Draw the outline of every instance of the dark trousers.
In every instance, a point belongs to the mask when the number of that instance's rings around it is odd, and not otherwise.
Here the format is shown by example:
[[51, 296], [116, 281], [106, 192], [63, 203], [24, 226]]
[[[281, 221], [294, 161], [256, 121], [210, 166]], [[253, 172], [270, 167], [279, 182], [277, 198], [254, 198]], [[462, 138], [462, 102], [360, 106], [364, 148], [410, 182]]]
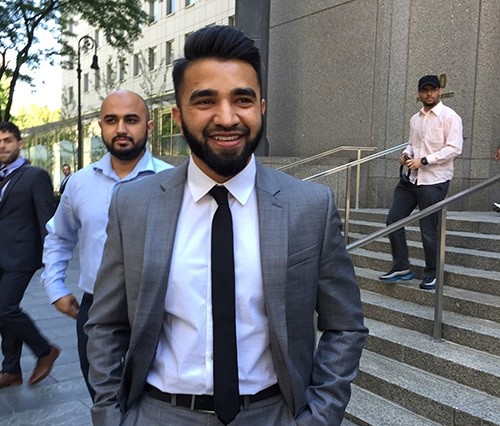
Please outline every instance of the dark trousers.
[[84, 331], [84, 326], [88, 319], [88, 312], [92, 304], [92, 295], [85, 293], [81, 300], [79, 312], [77, 317], [76, 326], [78, 345], [78, 350], [81, 370], [90, 395], [93, 401], [95, 396], [95, 392], [91, 386], [88, 379], [89, 369], [89, 363], [87, 355], [87, 346], [88, 338]]
[[[409, 182], [399, 182], [394, 191], [394, 197], [388, 215], [386, 223], [389, 225], [402, 219], [410, 215], [417, 206], [422, 210], [442, 200], [446, 197], [449, 186], [449, 181], [432, 185], [415, 185]], [[434, 213], [420, 220], [420, 229], [425, 258], [425, 262], [424, 277], [435, 278], [436, 274], [437, 250], [437, 241], [438, 213]], [[410, 268], [408, 249], [405, 230], [402, 228], [389, 234], [391, 245], [393, 264], [393, 269], [402, 270]]]
[[2, 372], [17, 374], [21, 374], [21, 368], [20, 361], [23, 343], [27, 344], [37, 358], [43, 355], [50, 351], [50, 346], [48, 342], [42, 335], [31, 319], [19, 306], [30, 281], [36, 271], [31, 271], [13, 272], [0, 270], [0, 334], [2, 338], [2, 342], [1, 346], [4, 357], [2, 364]]

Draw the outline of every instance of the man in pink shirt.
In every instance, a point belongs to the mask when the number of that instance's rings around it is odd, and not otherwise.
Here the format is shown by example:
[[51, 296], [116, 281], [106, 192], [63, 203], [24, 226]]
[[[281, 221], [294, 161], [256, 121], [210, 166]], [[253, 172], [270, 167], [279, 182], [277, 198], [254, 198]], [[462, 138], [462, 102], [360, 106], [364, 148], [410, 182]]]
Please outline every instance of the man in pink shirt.
[[[420, 111], [413, 115], [410, 121], [409, 142], [398, 162], [408, 167], [410, 174], [406, 180], [402, 179], [395, 188], [393, 199], [386, 222], [388, 226], [410, 215], [417, 206], [422, 210], [444, 199], [448, 192], [449, 184], [454, 172], [453, 160], [462, 152], [462, 120], [454, 110], [444, 105], [440, 100], [442, 92], [440, 81], [436, 75], [425, 75], [418, 81], [418, 96], [423, 105]], [[435, 288], [436, 278], [437, 240], [438, 214], [434, 213], [420, 220], [420, 227], [425, 259], [424, 277], [420, 285], [421, 289], [430, 290]], [[387, 283], [412, 279], [414, 275], [411, 270], [404, 227], [389, 235], [393, 260], [392, 270], [378, 278]]]

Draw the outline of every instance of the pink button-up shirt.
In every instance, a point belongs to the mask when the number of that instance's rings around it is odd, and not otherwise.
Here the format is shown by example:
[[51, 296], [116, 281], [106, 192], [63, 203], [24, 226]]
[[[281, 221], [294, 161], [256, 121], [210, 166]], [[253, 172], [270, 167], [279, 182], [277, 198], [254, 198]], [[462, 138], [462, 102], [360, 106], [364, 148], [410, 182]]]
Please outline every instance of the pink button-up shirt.
[[462, 121], [459, 115], [452, 109], [439, 102], [435, 107], [428, 111], [422, 109], [411, 117], [410, 124], [409, 144], [403, 152], [411, 157], [420, 159], [426, 157], [429, 164], [411, 172], [410, 181], [419, 185], [431, 185], [451, 180], [454, 172], [453, 159], [461, 154], [463, 142], [462, 129]]

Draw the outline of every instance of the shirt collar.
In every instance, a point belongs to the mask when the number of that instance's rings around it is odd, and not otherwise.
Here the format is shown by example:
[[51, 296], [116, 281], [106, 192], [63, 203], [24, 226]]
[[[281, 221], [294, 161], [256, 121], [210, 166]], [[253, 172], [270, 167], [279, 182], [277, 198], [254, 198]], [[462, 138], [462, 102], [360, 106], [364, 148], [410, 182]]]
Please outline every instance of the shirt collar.
[[93, 169], [97, 171], [101, 171], [104, 175], [119, 181], [126, 181], [134, 179], [138, 176], [139, 173], [146, 172], [156, 172], [152, 154], [146, 146], [145, 153], [136, 165], [134, 169], [123, 179], [119, 179], [114, 170], [111, 163], [111, 155], [108, 151], [102, 158], [93, 164]]
[[444, 106], [441, 100], [433, 108], [426, 112], [424, 109], [424, 107], [422, 107], [420, 111], [421, 115], [424, 115], [429, 113], [432, 112], [437, 116], [438, 116], [438, 118], [442, 111]]
[[23, 165], [26, 161], [26, 160], [23, 156], [19, 156], [15, 161], [5, 166], [0, 167], [0, 169], [5, 170], [6, 170], [7, 173], [4, 175], [6, 176]]
[[[230, 193], [240, 204], [245, 205], [248, 200], [255, 185], [256, 167], [254, 154], [250, 160], [246, 167], [239, 173], [223, 184]], [[198, 201], [209, 192], [209, 190], [218, 183], [202, 172], [200, 168], [195, 163], [192, 158], [190, 158], [187, 175], [187, 184], [193, 198], [194, 202]]]

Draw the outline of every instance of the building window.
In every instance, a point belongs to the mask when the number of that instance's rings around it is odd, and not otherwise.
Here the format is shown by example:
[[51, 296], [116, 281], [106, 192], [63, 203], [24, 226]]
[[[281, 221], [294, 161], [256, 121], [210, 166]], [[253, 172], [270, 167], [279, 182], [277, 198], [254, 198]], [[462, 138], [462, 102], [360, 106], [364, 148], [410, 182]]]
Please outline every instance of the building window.
[[166, 11], [167, 15], [174, 13], [174, 0], [167, 0], [166, 3]]
[[119, 81], [122, 82], [126, 79], [126, 75], [127, 73], [126, 71], [127, 65], [125, 61], [126, 60], [120, 59], [119, 64]]
[[87, 93], [89, 90], [89, 74], [87, 73], [84, 74], [83, 83], [83, 89], [84, 93]]
[[195, 2], [195, 0], [185, 0], [185, 5], [186, 7], [194, 4]]
[[235, 26], [235, 17], [234, 15], [229, 17], [228, 18], [228, 25], [231, 26]]
[[74, 91], [73, 86], [70, 86], [68, 89], [68, 102], [71, 103], [74, 101]]
[[138, 76], [140, 73], [140, 61], [139, 54], [134, 54], [133, 63], [133, 76]]
[[156, 63], [156, 47], [154, 47], [148, 49], [148, 66], [150, 71], [155, 69]]
[[66, 68], [70, 70], [74, 69], [75, 56], [72, 54], [68, 56], [68, 60], [65, 63], [65, 65], [68, 67]]
[[114, 75], [113, 69], [113, 65], [110, 63], [107, 64], [106, 75], [106, 83], [109, 85], [113, 83]]
[[95, 44], [96, 48], [100, 47], [100, 34], [99, 30], [95, 30], [94, 36]]
[[158, 19], [158, 0], [150, 0], [149, 3], [149, 22], [152, 23], [157, 21]]
[[99, 89], [100, 87], [100, 75], [99, 70], [95, 70], [94, 73], [94, 89]]
[[167, 66], [173, 62], [174, 58], [174, 49], [173, 51], [174, 41], [172, 40], [166, 42], [166, 59], [165, 61]]

